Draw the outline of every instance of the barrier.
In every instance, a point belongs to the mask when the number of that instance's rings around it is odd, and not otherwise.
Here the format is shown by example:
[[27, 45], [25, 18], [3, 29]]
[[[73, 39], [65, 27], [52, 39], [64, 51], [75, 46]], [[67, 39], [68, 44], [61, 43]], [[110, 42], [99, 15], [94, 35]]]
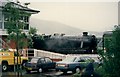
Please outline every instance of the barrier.
[[34, 57], [48, 57], [52, 59], [52, 60], [56, 62], [59, 61], [64, 60], [62, 59], [66, 58], [66, 55], [52, 52], [48, 51], [40, 50], [34, 49]]

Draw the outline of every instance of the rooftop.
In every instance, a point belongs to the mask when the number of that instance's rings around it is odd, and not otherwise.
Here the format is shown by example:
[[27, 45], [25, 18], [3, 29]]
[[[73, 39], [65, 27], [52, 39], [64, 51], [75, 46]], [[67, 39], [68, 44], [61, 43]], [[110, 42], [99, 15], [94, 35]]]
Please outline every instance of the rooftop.
[[[21, 10], [23, 10], [32, 14], [35, 14], [40, 12], [40, 11], [29, 8], [18, 3], [10, 2], [9, 3], [11, 3], [15, 6], [19, 8]], [[7, 3], [2, 3], [4, 4], [0, 5], [0, 8], [4, 8], [4, 7]]]

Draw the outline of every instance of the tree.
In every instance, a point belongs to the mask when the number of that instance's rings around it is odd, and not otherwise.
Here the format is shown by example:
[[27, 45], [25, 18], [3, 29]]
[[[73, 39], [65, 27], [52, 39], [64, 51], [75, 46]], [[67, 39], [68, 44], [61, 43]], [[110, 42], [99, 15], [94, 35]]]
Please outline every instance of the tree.
[[35, 34], [36, 36], [37, 30], [38, 29], [31, 27], [30, 28], [29, 33], [27, 37], [28, 41], [28, 46], [29, 48], [33, 48], [33, 42], [34, 44], [33, 38]]
[[3, 12], [5, 16], [5, 22], [6, 20], [5, 27], [6, 28], [9, 35], [8, 36], [8, 40], [13, 40], [14, 41], [16, 45], [16, 49], [19, 48], [17, 49], [21, 49], [27, 46], [27, 42], [25, 42], [27, 37], [27, 36], [24, 31], [25, 22], [22, 20], [21, 21], [21, 17], [26, 16], [27, 16], [31, 15], [27, 13], [22, 10], [19, 9], [19, 5], [18, 8], [15, 4], [14, 6], [14, 3], [11, 2], [7, 3], [4, 7]]
[[37, 29], [32, 27], [30, 27], [29, 34], [30, 35], [32, 36], [36, 34], [37, 33]]
[[113, 30], [111, 35], [107, 36], [104, 35], [103, 39], [104, 37], [104, 46], [106, 50], [104, 53], [104, 51], [100, 52], [101, 57], [102, 55], [103, 61], [103, 67], [105, 71], [104, 77], [119, 77], [120, 75], [120, 68], [119, 70], [120, 66], [120, 26], [116, 26], [114, 30]]
[[24, 20], [21, 19], [22, 17], [27, 16], [29, 17], [31, 15], [23, 10], [24, 9], [18, 8], [20, 7], [19, 4], [13, 3], [14, 2], [9, 2], [4, 6], [3, 10], [5, 22], [4, 28], [7, 29], [8, 36], [7, 40], [10, 41], [11, 41], [11, 40], [15, 42], [17, 53], [17, 71], [19, 76], [19, 71], [20, 69], [18, 65], [18, 57], [21, 58], [21, 56], [19, 54], [19, 49], [23, 49], [27, 47], [28, 43], [27, 42], [27, 35], [24, 31], [24, 29], [26, 22], [25, 24]]

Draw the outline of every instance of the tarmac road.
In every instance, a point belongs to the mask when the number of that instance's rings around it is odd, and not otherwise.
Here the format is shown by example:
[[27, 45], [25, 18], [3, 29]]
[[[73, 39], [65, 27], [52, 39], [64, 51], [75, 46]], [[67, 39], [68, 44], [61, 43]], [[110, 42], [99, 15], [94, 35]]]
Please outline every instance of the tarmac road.
[[53, 69], [51, 70], [49, 70], [45, 72], [41, 73], [37, 73], [36, 71], [33, 71], [29, 74], [25, 72], [27, 71], [23, 71], [21, 76], [17, 76], [17, 74], [16, 73], [12, 71], [8, 72], [4, 72], [2, 73], [2, 77], [72, 77], [72, 72], [68, 72], [67, 74], [63, 74], [62, 72], [57, 72]]

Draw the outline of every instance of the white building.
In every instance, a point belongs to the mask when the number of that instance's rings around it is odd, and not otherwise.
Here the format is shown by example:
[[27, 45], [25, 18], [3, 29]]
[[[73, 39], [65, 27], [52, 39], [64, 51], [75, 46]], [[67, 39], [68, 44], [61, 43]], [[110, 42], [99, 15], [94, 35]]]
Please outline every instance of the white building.
[[[7, 36], [8, 35], [6, 31], [7, 26], [10, 26], [6, 24], [6, 23], [8, 19], [4, 13], [2, 11], [4, 7], [8, 2], [8, 0], [0, 0], [0, 37], [4, 42], [5, 40], [5, 39]], [[20, 19], [21, 20], [25, 23], [25, 25], [23, 29], [25, 30], [23, 31], [28, 31], [30, 27], [29, 24], [29, 19], [32, 14], [36, 14], [40, 12], [40, 11], [32, 9], [29, 8], [25, 6], [20, 4], [21, 3], [9, 2], [11, 3], [15, 6], [19, 8], [19, 9], [25, 11], [23, 12], [29, 13], [30, 16], [21, 16]], [[14, 44], [12, 42], [10, 46], [11, 48], [15, 48]], [[1, 45], [4, 47], [4, 44]]]

